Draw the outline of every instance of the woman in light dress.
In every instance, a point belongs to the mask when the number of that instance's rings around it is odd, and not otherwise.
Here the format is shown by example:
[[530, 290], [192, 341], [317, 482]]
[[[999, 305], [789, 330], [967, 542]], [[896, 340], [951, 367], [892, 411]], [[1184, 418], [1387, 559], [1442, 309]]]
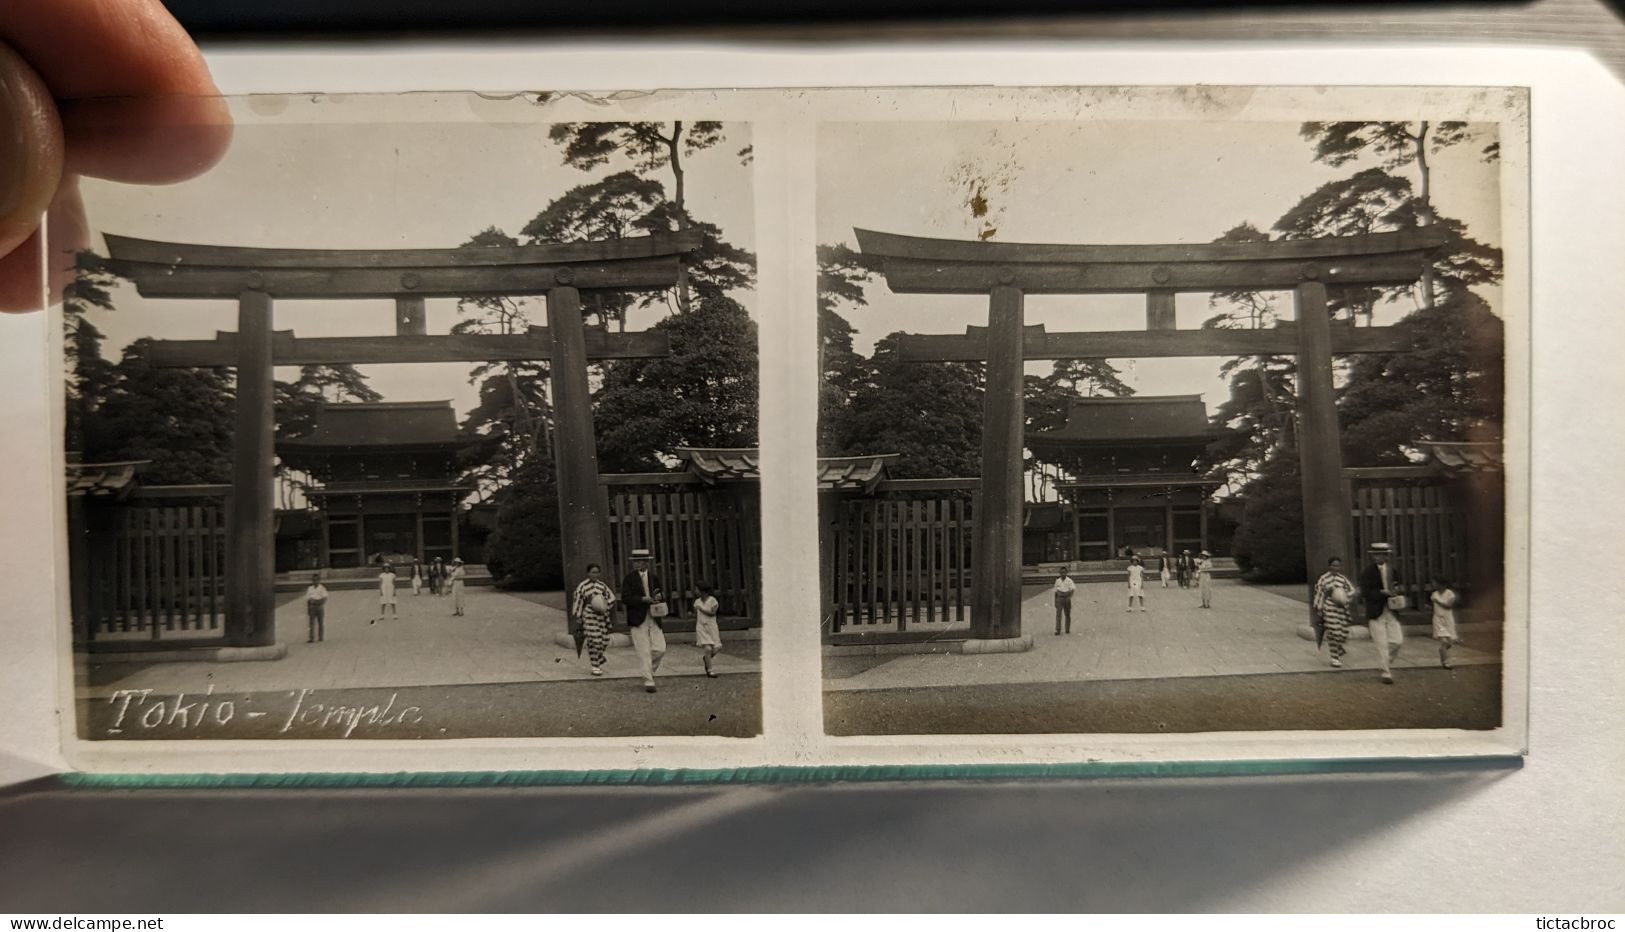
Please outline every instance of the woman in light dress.
[[1200, 554], [1196, 567], [1196, 573], [1201, 599], [1201, 608], [1210, 609], [1212, 600], [1212, 577], [1213, 565], [1210, 552], [1203, 550]]
[[465, 616], [465, 573], [463, 561], [459, 559], [454, 559], [449, 570], [450, 587], [454, 605], [454, 616]]
[[706, 581], [698, 584], [699, 596], [692, 602], [695, 613], [695, 643], [703, 652], [702, 657], [706, 675], [713, 678], [717, 676], [712, 662], [722, 646], [718, 617], [720, 604], [715, 594], [715, 587]]

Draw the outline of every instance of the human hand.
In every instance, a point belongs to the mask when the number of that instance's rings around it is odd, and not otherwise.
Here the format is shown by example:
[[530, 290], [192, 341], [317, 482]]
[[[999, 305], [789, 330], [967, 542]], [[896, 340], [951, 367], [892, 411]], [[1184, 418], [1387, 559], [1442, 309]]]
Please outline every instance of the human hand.
[[72, 278], [74, 255], [87, 244], [88, 232], [77, 184], [79, 174], [132, 183], [159, 184], [184, 180], [209, 168], [224, 154], [231, 136], [231, 119], [196, 45], [157, 0], [9, 0], [0, 6], [0, 311], [26, 311], [40, 308], [40, 216], [48, 213], [47, 257], [52, 301]]

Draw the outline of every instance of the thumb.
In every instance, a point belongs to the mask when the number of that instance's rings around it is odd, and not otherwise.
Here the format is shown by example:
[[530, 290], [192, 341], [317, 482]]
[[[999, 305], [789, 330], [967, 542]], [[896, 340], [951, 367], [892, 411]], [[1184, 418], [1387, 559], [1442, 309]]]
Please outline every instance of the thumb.
[[63, 132], [56, 106], [42, 79], [18, 53], [0, 41], [0, 257], [5, 257], [31, 237], [57, 192], [63, 169]]

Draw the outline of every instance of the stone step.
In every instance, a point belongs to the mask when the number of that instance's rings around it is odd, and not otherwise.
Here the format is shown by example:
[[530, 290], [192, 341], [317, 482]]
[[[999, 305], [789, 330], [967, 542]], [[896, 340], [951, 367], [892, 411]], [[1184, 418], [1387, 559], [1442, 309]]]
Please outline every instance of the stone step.
[[[319, 572], [322, 577], [323, 585], [330, 590], [376, 589], [378, 585], [379, 567], [349, 567], [320, 570], [307, 570], [278, 574], [275, 581], [275, 592], [303, 591], [309, 585], [311, 574]], [[469, 564], [464, 566], [466, 586], [494, 586], [494, 579], [486, 567], [478, 564]], [[405, 574], [397, 573], [397, 593], [411, 593], [411, 578], [409, 572]], [[423, 588], [428, 589], [427, 579]]]

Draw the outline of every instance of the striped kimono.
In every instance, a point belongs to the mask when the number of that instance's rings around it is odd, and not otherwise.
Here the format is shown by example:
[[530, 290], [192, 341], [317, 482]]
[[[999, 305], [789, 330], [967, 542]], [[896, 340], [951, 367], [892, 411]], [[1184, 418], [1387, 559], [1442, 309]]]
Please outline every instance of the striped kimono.
[[[1355, 590], [1350, 580], [1340, 572], [1328, 570], [1316, 583], [1312, 603], [1313, 608], [1323, 619], [1330, 655], [1333, 660], [1340, 660], [1345, 654], [1345, 648], [1350, 626], [1349, 606], [1352, 602]], [[1342, 605], [1333, 599], [1333, 593], [1340, 590], [1344, 598]]]
[[593, 595], [601, 596], [607, 606], [613, 607], [616, 597], [613, 589], [601, 580], [589, 578], [578, 585], [572, 601], [571, 615], [581, 620], [585, 637], [585, 642], [591, 665], [595, 670], [604, 666], [610, 634], [610, 622], [608, 614], [595, 611], [590, 605]]

